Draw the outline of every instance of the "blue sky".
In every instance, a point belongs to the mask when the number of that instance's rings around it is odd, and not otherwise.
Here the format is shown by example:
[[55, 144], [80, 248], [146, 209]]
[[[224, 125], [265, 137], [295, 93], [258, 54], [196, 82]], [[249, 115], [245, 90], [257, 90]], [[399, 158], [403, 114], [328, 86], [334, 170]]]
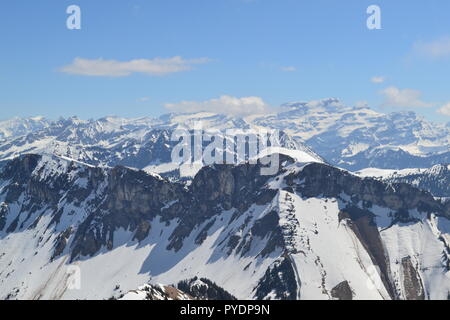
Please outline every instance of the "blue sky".
[[[156, 116], [167, 112], [166, 104], [170, 103], [177, 111], [206, 105], [213, 98], [216, 106], [223, 100], [217, 98], [225, 95], [239, 103], [243, 97], [256, 97], [266, 105], [277, 106], [285, 102], [335, 97], [342, 99], [346, 104], [367, 103], [374, 109], [382, 111], [413, 110], [433, 120], [450, 122], [450, 3], [446, 0], [413, 1], [317, 0], [143, 0], [117, 1], [95, 0], [39, 0], [8, 0], [0, 3], [0, 38], [1, 42], [0, 77], [0, 118], [41, 115], [51, 118], [74, 115], [84, 118], [94, 118], [110, 115], [131, 117]], [[366, 27], [367, 7], [375, 3], [381, 7], [382, 30], [370, 30]], [[67, 30], [67, 7], [73, 3], [81, 8], [81, 30]]]

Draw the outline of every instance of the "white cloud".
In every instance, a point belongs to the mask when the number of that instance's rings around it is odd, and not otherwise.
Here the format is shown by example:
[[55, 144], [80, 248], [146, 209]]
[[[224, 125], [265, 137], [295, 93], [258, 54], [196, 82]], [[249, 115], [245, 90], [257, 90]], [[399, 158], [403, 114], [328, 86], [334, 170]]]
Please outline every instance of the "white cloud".
[[281, 69], [279, 70], [286, 72], [293, 72], [297, 71], [297, 68], [294, 66], [284, 66], [279, 68]]
[[137, 100], [139, 102], [145, 102], [149, 101], [149, 97], [142, 97]]
[[437, 113], [448, 116], [450, 116], [450, 102], [447, 103], [437, 110]]
[[258, 97], [244, 97], [240, 98], [224, 95], [219, 98], [199, 102], [195, 101], [184, 101], [177, 103], [169, 103], [164, 105], [169, 111], [174, 112], [193, 113], [203, 111], [222, 114], [227, 114], [235, 116], [243, 116], [253, 114], [260, 114], [270, 112], [270, 106], [264, 102], [262, 98]]
[[375, 76], [371, 78], [371, 82], [376, 84], [380, 84], [385, 82], [385, 77], [379, 76]]
[[384, 106], [395, 107], [410, 107], [414, 108], [419, 107], [431, 107], [434, 105], [431, 103], [425, 102], [420, 99], [422, 94], [420, 91], [411, 89], [401, 89], [394, 87], [389, 87], [379, 92], [384, 96], [385, 100], [383, 104]]
[[75, 58], [72, 64], [63, 67], [59, 70], [64, 73], [89, 76], [125, 77], [135, 73], [141, 73], [158, 76], [162, 76], [167, 74], [191, 70], [193, 65], [205, 63], [209, 61], [207, 58], [193, 59], [184, 59], [178, 56], [170, 58], [138, 59], [134, 60], [124, 61], [97, 59], [92, 60], [80, 58]]
[[450, 56], [450, 37], [444, 37], [428, 42], [417, 42], [414, 46], [414, 51], [419, 55], [431, 58], [440, 58]]

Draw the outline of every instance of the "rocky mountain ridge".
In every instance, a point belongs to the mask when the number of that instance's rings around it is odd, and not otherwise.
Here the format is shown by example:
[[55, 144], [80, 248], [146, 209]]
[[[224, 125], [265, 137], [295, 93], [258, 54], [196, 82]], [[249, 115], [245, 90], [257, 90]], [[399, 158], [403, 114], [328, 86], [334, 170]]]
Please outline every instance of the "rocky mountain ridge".
[[[36, 299], [110, 298], [118, 284], [125, 293], [153, 280], [159, 283], [174, 283], [196, 277], [210, 279], [239, 299], [445, 299], [449, 290], [449, 228], [450, 206], [434, 199], [432, 195], [407, 184], [388, 183], [358, 176], [322, 163], [300, 163], [283, 155], [279, 171], [271, 176], [260, 175], [261, 164], [215, 165], [201, 169], [188, 187], [145, 172], [124, 167], [100, 168], [53, 156], [25, 155], [8, 162], [0, 173], [0, 297]], [[72, 291], [67, 285], [67, 267], [79, 268], [82, 289]]]

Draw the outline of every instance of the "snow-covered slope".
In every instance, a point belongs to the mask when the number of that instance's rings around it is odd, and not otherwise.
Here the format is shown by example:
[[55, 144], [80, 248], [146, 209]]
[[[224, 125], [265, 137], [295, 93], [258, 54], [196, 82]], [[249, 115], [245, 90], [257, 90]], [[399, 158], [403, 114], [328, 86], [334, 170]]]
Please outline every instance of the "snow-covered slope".
[[234, 296], [243, 299], [422, 299], [447, 299], [450, 290], [449, 261], [450, 208], [427, 193], [405, 184], [388, 184], [369, 178], [364, 179], [322, 163], [299, 163], [283, 155], [279, 172], [271, 176], [260, 175], [261, 164], [217, 165], [201, 169], [189, 187], [165, 180], [158, 176], [122, 167], [100, 168], [53, 156], [26, 155], [7, 162], [0, 174], [0, 298], [17, 299], [106, 299], [135, 291], [140, 299], [146, 288], [136, 290], [146, 283], [174, 284], [197, 277], [209, 279]]

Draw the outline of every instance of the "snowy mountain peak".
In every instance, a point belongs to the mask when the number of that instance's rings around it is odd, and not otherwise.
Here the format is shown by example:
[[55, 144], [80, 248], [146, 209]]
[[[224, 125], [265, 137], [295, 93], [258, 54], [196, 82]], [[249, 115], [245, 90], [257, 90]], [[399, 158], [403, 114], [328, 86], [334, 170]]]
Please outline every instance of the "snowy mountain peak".
[[352, 110], [356, 110], [363, 109], [360, 107], [350, 107], [343, 104], [341, 100], [336, 98], [326, 98], [324, 99], [317, 100], [306, 102], [293, 102], [284, 104], [281, 106], [282, 110], [286, 110], [287, 112], [292, 111], [302, 112], [307, 113], [318, 111], [323, 112], [343, 112]]
[[342, 103], [340, 99], [336, 98], [324, 98], [322, 99], [310, 101], [302, 101], [292, 102], [286, 103], [281, 106], [286, 107], [290, 107], [294, 109], [298, 108], [302, 108], [306, 106], [311, 106], [320, 107], [318, 106], [325, 107], [335, 105], [342, 105]]
[[8, 120], [0, 121], [0, 139], [13, 137], [27, 134], [28, 133], [44, 129], [50, 125], [50, 121], [40, 116], [35, 117], [27, 118], [18, 118], [18, 117]]

